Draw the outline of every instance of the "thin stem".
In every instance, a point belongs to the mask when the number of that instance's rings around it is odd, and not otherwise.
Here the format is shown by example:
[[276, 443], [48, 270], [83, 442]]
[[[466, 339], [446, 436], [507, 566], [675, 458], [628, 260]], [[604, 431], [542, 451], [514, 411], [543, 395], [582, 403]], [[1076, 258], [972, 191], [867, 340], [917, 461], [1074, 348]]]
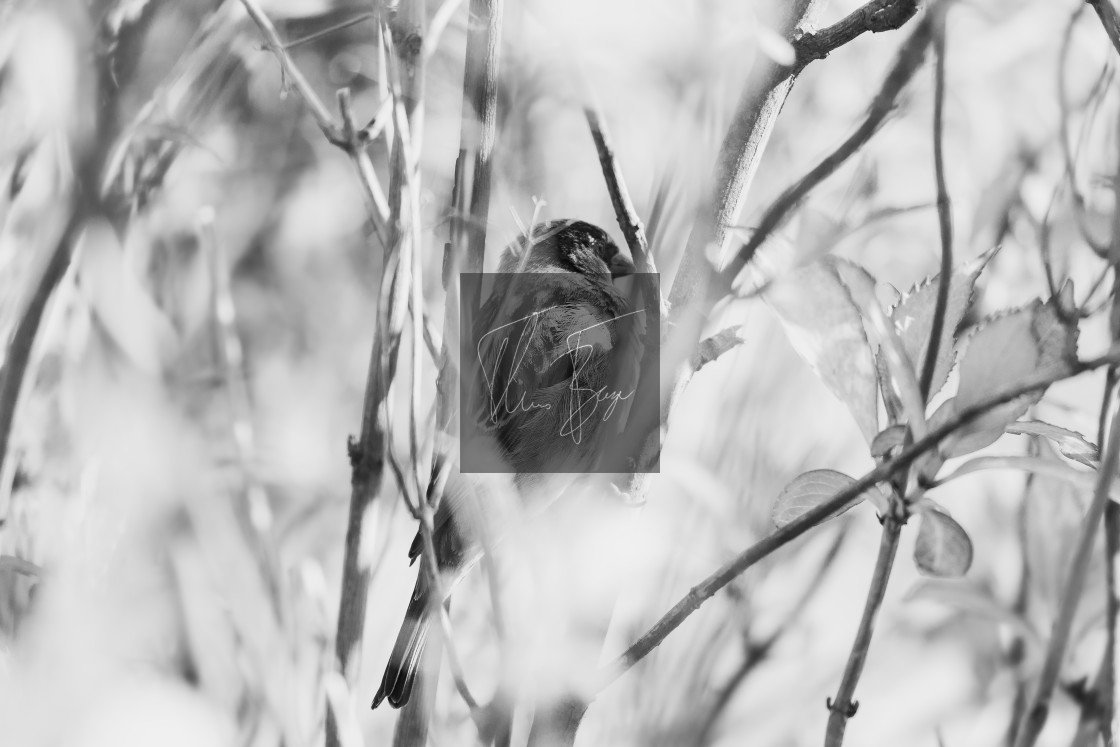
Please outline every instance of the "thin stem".
[[1113, 4], [1112, 0], [1086, 0], [1097, 14], [1109, 39], [1118, 53], [1120, 53], [1120, 15]]
[[264, 37], [267, 45], [279, 61], [286, 79], [291, 81], [293, 87], [306, 104], [317, 124], [329, 141], [336, 144], [344, 141], [339, 128], [325, 105], [302, 72], [294, 62], [271, 21], [263, 11], [256, 0], [241, 0], [242, 4]]
[[896, 555], [903, 521], [892, 515], [884, 517], [879, 550], [868, 595], [852, 649], [834, 699], [828, 701], [829, 716], [825, 741], [826, 747], [838, 747], [842, 742], [847, 722], [857, 711], [859, 704], [852, 699], [869, 651], [875, 621], [884, 598], [887, 585]]
[[945, 11], [941, 10], [939, 27], [934, 35], [935, 65], [934, 119], [933, 128], [933, 145], [939, 227], [941, 248], [940, 279], [928, 345], [920, 380], [920, 389], [923, 400], [928, 402], [944, 326], [953, 262], [951, 203], [946, 184], [943, 149], [945, 81], [946, 34]]
[[1074, 556], [1067, 575], [1058, 616], [1055, 622], [1036, 690], [1015, 743], [1016, 747], [1030, 747], [1034, 745], [1047, 720], [1051, 698], [1058, 679], [1072, 629], [1073, 622], [1092, 557], [1092, 551], [1120, 458], [1120, 409], [1113, 415], [1107, 445], [1103, 446], [1104, 452], [1093, 497], [1082, 523]]

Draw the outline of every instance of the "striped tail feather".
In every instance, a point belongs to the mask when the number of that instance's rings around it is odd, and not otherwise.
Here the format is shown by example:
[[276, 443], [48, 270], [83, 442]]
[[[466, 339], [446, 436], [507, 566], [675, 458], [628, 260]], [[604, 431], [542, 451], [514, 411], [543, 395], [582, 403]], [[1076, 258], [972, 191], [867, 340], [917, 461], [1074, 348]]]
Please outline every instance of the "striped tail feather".
[[394, 708], [399, 708], [408, 702], [415, 684], [432, 621], [429, 613], [427, 589], [421, 574], [409, 605], [379, 688], [373, 700], [372, 708], [376, 708], [384, 699]]

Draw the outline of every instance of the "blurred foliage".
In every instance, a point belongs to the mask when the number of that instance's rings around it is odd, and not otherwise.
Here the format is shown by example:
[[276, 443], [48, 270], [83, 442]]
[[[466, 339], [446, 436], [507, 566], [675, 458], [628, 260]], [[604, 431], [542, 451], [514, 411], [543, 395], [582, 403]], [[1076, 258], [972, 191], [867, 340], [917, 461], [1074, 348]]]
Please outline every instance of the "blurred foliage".
[[[14, 432], [15, 468], [0, 478], [0, 553], [35, 563], [16, 572], [0, 563], [0, 742], [13, 745], [314, 744], [322, 737], [324, 672], [330, 667], [349, 479], [345, 437], [357, 430], [383, 257], [346, 156], [325, 142], [237, 2], [213, 0], [0, 1], [0, 335], [7, 340], [66, 221], [73, 189], [105, 193], [41, 329]], [[768, 2], [632, 0], [506, 3], [489, 263], [543, 199], [541, 218], [578, 217], [604, 226], [621, 241], [580, 106], [585, 83], [601, 101], [639, 214], [647, 216], [660, 189], [668, 211], [654, 242], [660, 268], [670, 278], [744, 76], [770, 40]], [[1092, 246], [1110, 236], [1117, 165], [1115, 55], [1096, 18], [1076, 1], [997, 0], [961, 4], [950, 21], [946, 149], [959, 259], [1003, 245], [980, 279], [971, 317], [1047, 294], [1040, 247], [1083, 302], [1105, 265]], [[973, 537], [976, 558], [965, 580], [922, 582], [906, 564], [896, 568], [849, 734], [854, 744], [905, 744], [996, 745], [1004, 736], [1016, 695], [1037, 670], [1086, 495], [1062, 482], [987, 471], [933, 492]], [[822, 467], [860, 474], [870, 465], [856, 421], [800, 359], [767, 306], [756, 300], [727, 304], [712, 329], [740, 323], [745, 343], [705, 368], [683, 395], [645, 511], [637, 525], [599, 539], [617, 554], [604, 582], [626, 587], [608, 645], [616, 652], [721, 562], [770, 530], [771, 502], [795, 474]], [[880, 527], [864, 505], [739, 578], [590, 708], [580, 744], [816, 744], [862, 605]], [[936, 271], [938, 244], [930, 131], [932, 74], [918, 76], [897, 113], [861, 154], [820, 187], [761, 252], [759, 267], [778, 272], [829, 250], [903, 290]], [[853, 129], [906, 30], [861, 38], [805, 70], [782, 114], [742, 217], [744, 233], [770, 201]], [[425, 296], [433, 319], [441, 318], [440, 264], [459, 132], [466, 9], [457, 10], [428, 63], [422, 157]], [[369, 10], [369, 3], [275, 0], [266, 7], [291, 50], [323, 98], [349, 85], [360, 118], [378, 108], [375, 26], [367, 21], [317, 35]], [[387, 744], [395, 712], [366, 710], [414, 578], [404, 562], [414, 529], [393, 488], [379, 498], [372, 542], [376, 563], [361, 680], [349, 697], [368, 745]], [[468, 672], [481, 690], [493, 684], [494, 652], [487, 607], [484, 580], [467, 579], [452, 616]], [[1103, 647], [1103, 564], [1089, 581], [1063, 683], [1093, 676]], [[1059, 386], [1035, 409], [1044, 420], [1094, 435], [1101, 385], [1085, 377]], [[224, 366], [215, 298], [227, 278], [245, 363], [241, 373]], [[466, 744], [473, 728], [446, 681], [435, 732], [440, 744]], [[95, 72], [112, 84], [110, 127], [89, 145]], [[76, 185], [71, 153], [81, 146], [103, 151], [102, 183]], [[1044, 738], [1060, 744], [1076, 718], [1076, 702], [1060, 696]], [[533, 596], [546, 609], [590, 592], [560, 578]], [[1084, 323], [1080, 349], [1099, 352], [1109, 334], [1101, 318]], [[1026, 454], [1036, 439], [1010, 435], [989, 448], [996, 453]], [[248, 381], [248, 423], [230, 393], [236, 375]], [[380, 140], [369, 151], [384, 182], [388, 156]], [[829, 20], [857, 7], [848, 0], [823, 4]], [[250, 510], [248, 494], [267, 496], [267, 515]]]

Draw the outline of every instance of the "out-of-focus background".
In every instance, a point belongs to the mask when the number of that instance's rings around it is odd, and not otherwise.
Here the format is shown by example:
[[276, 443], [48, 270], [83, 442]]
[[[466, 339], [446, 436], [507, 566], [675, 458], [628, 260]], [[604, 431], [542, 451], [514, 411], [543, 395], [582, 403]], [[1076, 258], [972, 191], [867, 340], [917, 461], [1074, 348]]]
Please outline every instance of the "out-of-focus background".
[[[0, 333], [7, 339], [33, 294], [29, 284], [67, 225], [72, 145], [114, 133], [101, 173], [108, 208], [90, 227], [45, 313], [15, 425], [2, 490], [0, 552], [35, 566], [0, 566], [0, 745], [314, 745], [322, 739], [324, 673], [331, 667], [350, 483], [346, 438], [358, 430], [383, 257], [349, 158], [326, 141], [238, 2], [208, 0], [0, 1], [0, 291]], [[647, 218], [660, 189], [666, 206], [653, 249], [668, 289], [721, 139], [751, 67], [783, 51], [767, 0], [523, 0], [505, 3], [488, 266], [530, 220], [574, 217], [600, 224], [622, 242], [582, 110], [589, 90], [600, 103], [639, 214]], [[1104, 267], [1085, 237], [1110, 237], [1117, 158], [1116, 56], [1095, 15], [1077, 0], [995, 0], [954, 4], [948, 23], [945, 150], [958, 259], [1003, 246], [980, 280], [970, 321], [1047, 293], [1039, 247], [1045, 240], [1081, 302]], [[1086, 493], [1058, 481], [999, 470], [976, 474], [932, 493], [972, 535], [976, 560], [963, 580], [923, 580], [910, 563], [914, 531], [905, 531], [847, 737], [853, 745], [1001, 745], [1016, 706], [1037, 674]], [[675, 414], [645, 508], [608, 540], [612, 561], [596, 571], [622, 590], [606, 654], [617, 653], [705, 575], [770, 530], [770, 506], [783, 485], [805, 469], [835, 468], [858, 476], [873, 465], [855, 422], [793, 350], [771, 310], [758, 299], [729, 305], [712, 328], [740, 322], [745, 343], [696, 375]], [[765, 560], [704, 606], [655, 653], [602, 694], [590, 708], [578, 744], [818, 744], [863, 605], [881, 527], [867, 504]], [[879, 135], [805, 202], [760, 254], [759, 267], [781, 269], [828, 251], [862, 264], [879, 280], [903, 291], [936, 271], [939, 250], [932, 151], [932, 69], [927, 63]], [[742, 217], [743, 237], [768, 203], [857, 126], [909, 29], [862, 36], [802, 73], [774, 130]], [[443, 319], [440, 270], [461, 121], [467, 2], [459, 2], [427, 60], [421, 166], [424, 293], [433, 320]], [[280, 0], [261, 4], [292, 46], [291, 55], [326, 102], [350, 86], [359, 120], [371, 118], [380, 102], [375, 23], [335, 27], [370, 10], [370, 3]], [[368, 551], [375, 561], [359, 680], [349, 695], [365, 745], [389, 744], [397, 711], [368, 709], [415, 577], [405, 557], [416, 528], [391, 480], [376, 502]], [[1077, 724], [1076, 682], [1094, 677], [1103, 649], [1103, 563], [1090, 577], [1042, 744], [1068, 744]], [[487, 694], [496, 668], [485, 583], [473, 576], [451, 610], [469, 680]], [[1095, 438], [1103, 377], [1085, 376], [1051, 389], [1035, 415]], [[474, 729], [445, 676], [431, 743], [471, 744]], [[560, 568], [531, 596], [545, 606], [579, 604], [583, 592]], [[110, 110], [94, 128], [93, 55], [112, 55]], [[1081, 352], [1101, 352], [1108, 325], [1095, 317], [1082, 324]], [[858, 2], [821, 2], [818, 26], [840, 19]], [[1007, 435], [988, 451], [1024, 455], [1028, 439]], [[388, 156], [381, 140], [369, 148], [376, 171], [387, 184]], [[434, 375], [424, 376], [425, 403], [433, 399]], [[108, 49], [105, 27], [125, 30]], [[1075, 165], [1071, 190], [1063, 137]]]

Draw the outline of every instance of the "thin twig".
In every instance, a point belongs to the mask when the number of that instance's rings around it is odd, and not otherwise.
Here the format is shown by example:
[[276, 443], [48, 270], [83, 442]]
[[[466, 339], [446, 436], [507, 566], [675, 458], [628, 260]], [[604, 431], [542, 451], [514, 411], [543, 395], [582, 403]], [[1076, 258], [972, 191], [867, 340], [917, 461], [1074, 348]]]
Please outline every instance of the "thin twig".
[[263, 11], [256, 0], [240, 0], [243, 6], [264, 37], [266, 44], [278, 60], [286, 78], [304, 101], [327, 140], [336, 145], [342, 145], [346, 143], [340, 128], [334, 121], [326, 106], [297, 65], [295, 64], [271, 21]]
[[941, 249], [940, 278], [927, 352], [919, 382], [923, 400], [928, 401], [943, 332], [953, 264], [951, 202], [946, 183], [943, 147], [944, 131], [946, 32], [945, 16], [946, 6], [939, 14], [939, 27], [934, 35], [935, 65], [935, 78], [933, 140], [934, 165], [937, 194], [937, 208]]
[[[842, 744], [848, 720], [857, 713], [858, 703], [853, 699], [871, 644], [875, 622], [882, 604], [897, 552], [901, 531], [909, 515], [907, 499], [892, 491], [890, 511], [883, 517], [880, 547], [865, 605], [853, 644], [835, 698], [828, 701], [829, 716], [825, 738], [825, 747], [838, 747]], [[945, 181], [943, 153], [943, 114], [945, 78], [945, 9], [937, 15], [938, 26], [932, 33], [935, 52], [935, 92], [933, 134], [934, 161], [941, 246], [940, 277], [929, 339], [918, 385], [922, 403], [928, 401], [944, 326], [952, 268], [952, 246], [950, 202]], [[924, 25], [932, 25], [931, 15], [926, 17]]]
[[780, 195], [764, 212], [750, 238], [720, 272], [724, 284], [728, 288], [769, 236], [782, 225], [785, 219], [811, 191], [832, 174], [871, 139], [894, 109], [899, 96], [923, 62], [932, 37], [930, 20], [927, 15], [914, 29], [910, 36], [901, 46], [890, 71], [869, 107], [865, 119], [847, 139], [815, 167]]
[[649, 254], [648, 243], [643, 225], [635, 209], [613, 149], [609, 133], [596, 103], [588, 103], [583, 111], [594, 142], [612, 205], [620, 228], [625, 238], [636, 268], [641, 273], [652, 273], [657, 271]]
[[859, 704], [852, 699], [869, 651], [875, 622], [883, 601], [888, 581], [897, 552], [900, 535], [904, 519], [889, 514], [884, 517], [880, 546], [868, 594], [849, 658], [846, 664], [835, 698], [827, 701], [829, 713], [825, 741], [826, 747], [839, 747], [842, 743], [847, 722], [857, 711]]
[[1113, 416], [1109, 437], [1105, 446], [1094, 495], [1083, 519], [1075, 551], [1063, 588], [1062, 599], [1054, 625], [1036, 690], [1016, 739], [1015, 747], [1030, 747], [1034, 745], [1047, 720], [1052, 694], [1058, 679], [1072, 630], [1074, 617], [1092, 558], [1092, 550], [1120, 459], [1120, 409]]
[[698, 720], [700, 727], [693, 742], [698, 747], [708, 744], [710, 737], [722, 714], [730, 703], [734, 694], [750, 674], [767, 659], [768, 655], [783, 636], [790, 632], [822, 585], [848, 535], [847, 524], [839, 531], [821, 560], [817, 570], [808, 584], [804, 587], [784, 618], [769, 634], [757, 640], [746, 640], [743, 662], [720, 689], [707, 713]]
[[857, 9], [837, 23], [816, 32], [807, 32], [793, 42], [797, 66], [803, 67], [811, 61], [825, 58], [833, 51], [867, 32], [875, 33], [899, 29], [916, 14], [920, 4], [918, 0], [875, 0]]
[[1120, 16], [1111, 0], [1086, 0], [1097, 14], [1109, 38], [1117, 52], [1120, 53]]
[[1029, 393], [1043, 390], [1054, 383], [1108, 365], [1120, 364], [1120, 346], [1116, 346], [1102, 357], [1073, 363], [1066, 370], [1041, 376], [1011, 388], [986, 402], [964, 409], [950, 420], [932, 429], [924, 436], [900, 451], [897, 456], [878, 465], [846, 489], [785, 525], [745, 550], [695, 586], [625, 652], [601, 672], [598, 690], [604, 689], [651, 652], [704, 603], [734, 579], [758, 562], [842, 510], [859, 502], [864, 492], [899, 473], [954, 432], [994, 408]]
[[[267, 45], [276, 57], [286, 77], [307, 106], [320, 129], [329, 142], [350, 154], [358, 170], [372, 218], [375, 231], [384, 247], [388, 239], [382, 228], [389, 219], [389, 208], [382, 188], [368, 155], [360, 145], [369, 141], [361, 139], [368, 134], [366, 130], [356, 130], [352, 123], [353, 115], [344, 112], [342, 125], [336, 123], [326, 106], [292, 58], [274, 26], [255, 0], [241, 0], [242, 4], [264, 37]], [[348, 92], [345, 107], [349, 107]]]
[[684, 308], [701, 299], [713, 277], [706, 255], [710, 246], [715, 245], [721, 252], [740, 213], [770, 133], [798, 74], [814, 59], [819, 59], [867, 31], [876, 32], [900, 28], [917, 12], [917, 0], [872, 0], [840, 21], [818, 32], [799, 34], [795, 32], [815, 10], [819, 0], [797, 0], [788, 4], [785, 15], [777, 30], [792, 42], [797, 60], [791, 68], [763, 58], [756, 62], [717, 158], [712, 193], [701, 210], [691, 233], [669, 297], [670, 306]]

